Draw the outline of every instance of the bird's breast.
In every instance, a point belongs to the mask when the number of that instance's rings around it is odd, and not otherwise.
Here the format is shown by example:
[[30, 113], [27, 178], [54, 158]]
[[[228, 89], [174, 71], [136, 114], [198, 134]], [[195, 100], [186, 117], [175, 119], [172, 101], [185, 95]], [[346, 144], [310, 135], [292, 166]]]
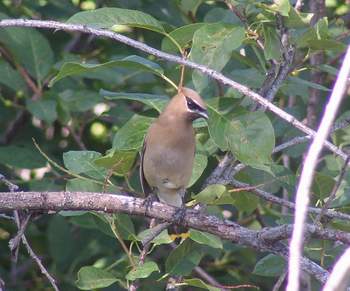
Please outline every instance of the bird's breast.
[[[159, 188], [164, 187], [171, 189], [180, 188], [185, 188], [189, 182], [192, 172], [195, 148], [195, 140], [192, 127], [191, 129], [180, 133], [172, 132], [172, 129], [156, 130], [157, 138], [147, 138], [147, 145], [144, 156], [143, 166], [146, 180], [151, 186]], [[150, 130], [149, 134], [154, 133]]]

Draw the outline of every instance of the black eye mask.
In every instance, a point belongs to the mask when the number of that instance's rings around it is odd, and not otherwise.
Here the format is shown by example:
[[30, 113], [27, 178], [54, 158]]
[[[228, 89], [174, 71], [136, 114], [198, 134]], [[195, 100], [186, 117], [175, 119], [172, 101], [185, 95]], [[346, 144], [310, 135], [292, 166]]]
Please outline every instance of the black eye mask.
[[195, 102], [190, 98], [186, 96], [185, 96], [187, 104], [188, 109], [195, 112], [196, 111], [202, 112], [206, 112], [206, 110]]

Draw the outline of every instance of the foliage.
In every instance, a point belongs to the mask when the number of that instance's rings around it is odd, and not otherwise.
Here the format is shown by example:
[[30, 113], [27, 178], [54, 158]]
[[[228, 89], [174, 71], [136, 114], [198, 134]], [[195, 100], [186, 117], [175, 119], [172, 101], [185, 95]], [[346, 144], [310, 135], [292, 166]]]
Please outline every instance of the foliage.
[[[0, 172], [20, 186], [21, 190], [53, 190], [114, 192], [118, 187], [141, 192], [138, 174], [138, 154], [148, 127], [176, 91], [173, 84], [179, 84], [180, 65], [162, 61], [121, 44], [89, 35], [22, 28], [0, 28]], [[294, 66], [278, 92], [274, 102], [300, 120], [306, 118], [310, 89], [317, 89], [321, 97], [313, 109], [317, 113], [321, 112], [337, 73], [338, 61], [349, 38], [349, 10], [344, 1], [327, 1], [327, 16], [310, 25], [312, 15], [305, 6], [303, 14], [296, 10], [288, 0], [274, 1], [212, 1], [196, 0], [68, 1], [1, 1], [0, 18], [39, 18], [86, 25], [115, 31], [169, 53], [186, 56], [191, 60], [222, 72], [227, 76], [257, 91], [261, 88], [271, 69], [283, 65], [285, 53], [281, 36], [282, 30], [288, 29], [290, 43], [296, 48]], [[283, 272], [285, 263], [282, 258], [234, 244], [207, 233], [191, 230], [188, 238], [174, 249], [170, 247], [171, 239], [165, 232], [155, 239], [155, 243], [144, 264], [138, 264], [140, 241], [147, 226], [147, 220], [123, 215], [105, 215], [89, 212], [66, 212], [50, 215], [42, 215], [26, 229], [27, 238], [59, 283], [61, 290], [122, 290], [137, 279], [142, 290], [163, 290], [169, 275], [184, 275], [183, 285], [190, 290], [194, 287], [210, 290], [219, 289], [199, 279], [194, 270], [198, 265], [224, 285], [252, 284], [263, 290], [272, 290], [273, 284]], [[208, 105], [209, 119], [207, 124], [201, 121], [195, 123], [197, 146], [194, 169], [187, 198], [193, 204], [199, 202], [206, 203], [211, 214], [227, 218], [253, 229], [289, 223], [292, 214], [245, 191], [233, 192], [231, 185], [214, 184], [203, 189], [204, 182], [227, 152], [233, 154], [235, 161], [247, 165], [235, 178], [292, 201], [305, 149], [304, 145], [293, 146], [273, 155], [274, 146], [301, 134], [289, 124], [267, 112], [251, 110], [252, 102], [235, 90], [227, 88], [199, 72], [186, 69], [185, 84], [201, 93]], [[24, 249], [20, 249], [17, 269], [11, 263], [8, 241], [16, 232], [15, 225], [0, 217], [0, 276], [11, 290], [48, 290], [45, 277], [31, 263]], [[313, 187], [312, 203], [316, 206], [323, 205], [335, 183], [343, 162], [333, 154], [325, 153], [319, 166]], [[341, 250], [321, 240], [311, 239], [307, 246], [309, 256], [326, 268], [330, 267]], [[346, 175], [333, 206], [348, 212], [349, 201], [350, 175]], [[350, 144], [349, 126], [334, 133], [331, 140], [343, 148]], [[324, 55], [323, 62], [314, 65], [309, 61], [313, 53], [322, 51]], [[331, 226], [336, 229], [349, 229], [349, 222], [336, 221]], [[319, 85], [312, 78], [312, 70], [324, 73]], [[339, 115], [348, 116], [349, 100], [346, 100]], [[131, 254], [126, 254], [119, 241], [130, 249]], [[316, 291], [318, 283], [312, 278], [312, 286]], [[36, 140], [41, 152], [33, 143], [32, 138]], [[280, 18], [286, 27], [281, 29]]]

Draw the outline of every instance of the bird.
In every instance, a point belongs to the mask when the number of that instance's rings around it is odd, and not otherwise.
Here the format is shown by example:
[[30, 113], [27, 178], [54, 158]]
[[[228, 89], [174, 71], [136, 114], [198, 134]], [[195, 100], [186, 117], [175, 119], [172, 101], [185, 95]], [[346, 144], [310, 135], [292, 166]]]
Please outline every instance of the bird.
[[201, 118], [208, 119], [208, 114], [205, 103], [199, 94], [195, 91], [189, 88], [181, 87], [178, 92], [170, 101], [155, 121], [151, 124], [145, 137], [141, 153], [140, 172], [140, 178], [142, 189], [147, 198], [158, 197], [159, 201], [174, 207], [182, 208], [184, 206], [183, 201], [185, 190], [189, 183], [192, 172], [195, 153], [195, 132], [192, 123], [196, 119]]

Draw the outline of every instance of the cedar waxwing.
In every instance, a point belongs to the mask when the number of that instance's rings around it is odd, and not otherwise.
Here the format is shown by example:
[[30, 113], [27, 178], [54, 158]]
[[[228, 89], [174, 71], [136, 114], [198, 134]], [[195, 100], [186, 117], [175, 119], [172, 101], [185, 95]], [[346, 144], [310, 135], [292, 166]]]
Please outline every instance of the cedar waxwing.
[[195, 152], [195, 133], [191, 122], [201, 117], [208, 119], [207, 111], [204, 102], [196, 91], [186, 88], [181, 88], [178, 94], [173, 97], [159, 117], [151, 125], [145, 138], [144, 144], [141, 155], [140, 176], [142, 188], [146, 196], [152, 194], [153, 190], [157, 195], [160, 201], [175, 207], [182, 207], [184, 194], [191, 177]]

